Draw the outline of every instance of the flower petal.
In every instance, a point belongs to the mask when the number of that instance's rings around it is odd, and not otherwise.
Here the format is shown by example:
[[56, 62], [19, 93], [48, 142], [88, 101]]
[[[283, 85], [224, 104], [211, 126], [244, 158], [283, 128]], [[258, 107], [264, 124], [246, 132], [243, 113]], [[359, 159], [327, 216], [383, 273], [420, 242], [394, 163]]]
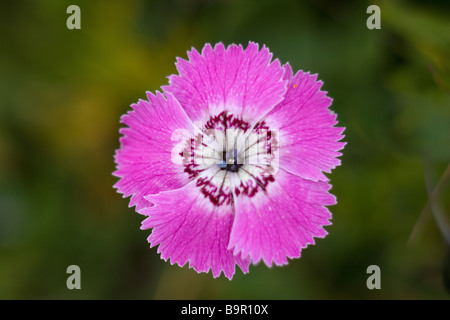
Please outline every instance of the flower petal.
[[217, 43], [213, 49], [209, 43], [205, 45], [201, 54], [194, 49], [188, 52], [189, 62], [178, 57], [176, 65], [180, 75], [173, 75], [169, 77], [169, 85], [162, 87], [164, 91], [172, 93], [180, 103], [192, 121], [205, 121], [212, 115], [216, 115], [224, 111], [240, 115], [251, 124], [269, 111], [282, 100], [286, 84], [283, 78], [284, 71], [277, 59], [271, 62], [272, 55], [265, 45], [260, 51], [256, 43], [250, 42], [245, 50], [239, 45], [232, 44], [226, 49], [222, 43]]
[[322, 172], [330, 173], [336, 166], [340, 165], [340, 160], [336, 158], [342, 154], [338, 152], [347, 144], [339, 141], [345, 136], [341, 134], [345, 128], [333, 126], [337, 124], [336, 115], [328, 109], [333, 100], [326, 96], [326, 92], [321, 91], [322, 82], [317, 80], [317, 75], [311, 75], [302, 71], [293, 76], [291, 67], [286, 63], [285, 68], [285, 78], [288, 82], [288, 88], [284, 100], [270, 111], [264, 119], [271, 128], [278, 128], [280, 132], [280, 167], [301, 177], [315, 181], [325, 181], [329, 179]]
[[[193, 133], [193, 125], [175, 98], [169, 94], [166, 100], [162, 94], [158, 92], [155, 97], [152, 93], [147, 93], [149, 101], [140, 100], [137, 104], [131, 105], [134, 110], [123, 116], [121, 121], [129, 127], [123, 128], [119, 132], [124, 135], [121, 139], [121, 148], [116, 152], [115, 159], [118, 168], [113, 174], [121, 179], [113, 186], [126, 197], [132, 195], [130, 202], [130, 207], [136, 205], [137, 210], [147, 206], [152, 205], [143, 197], [149, 194], [157, 193], [161, 191], [179, 188], [188, 183], [188, 179], [181, 162], [181, 157], [178, 153], [184, 144], [185, 139]], [[179, 164], [175, 163], [178, 159]]]
[[233, 249], [235, 254], [245, 258], [249, 257], [253, 263], [257, 263], [262, 259], [266, 265], [271, 266], [273, 261], [276, 265], [287, 264], [287, 258], [295, 258], [300, 256], [301, 250], [309, 244], [314, 244], [314, 237], [324, 238], [327, 233], [322, 227], [330, 224], [331, 214], [324, 206], [336, 204], [335, 197], [327, 192], [331, 186], [326, 182], [315, 182], [303, 179], [286, 171], [280, 169], [275, 176], [275, 182], [268, 185], [265, 192], [258, 192], [253, 197], [239, 195], [235, 197], [235, 206], [236, 214], [230, 238], [229, 249]]
[[218, 207], [213, 205], [209, 199], [204, 197], [193, 182], [181, 188], [147, 196], [147, 200], [155, 204], [155, 206], [142, 209], [140, 213], [149, 216], [142, 224], [142, 229], [154, 228], [148, 239], [152, 247], [159, 245], [158, 251], [164, 260], [170, 259], [171, 264], [177, 264], [183, 267], [188, 260], [192, 268], [199, 272], [207, 272], [211, 269], [214, 277], [219, 277], [222, 271], [227, 278], [231, 279], [235, 271], [235, 264], [239, 265], [243, 272], [247, 273], [250, 262], [233, 255], [232, 251], [227, 249], [230, 233], [234, 218], [232, 205]]

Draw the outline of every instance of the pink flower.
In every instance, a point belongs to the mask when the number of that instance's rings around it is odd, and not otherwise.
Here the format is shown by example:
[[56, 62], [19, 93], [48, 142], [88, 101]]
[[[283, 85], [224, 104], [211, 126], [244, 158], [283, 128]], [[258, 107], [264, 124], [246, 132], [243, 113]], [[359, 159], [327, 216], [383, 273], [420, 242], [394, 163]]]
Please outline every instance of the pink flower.
[[189, 61], [178, 58], [176, 64], [179, 74], [169, 76], [169, 86], [162, 86], [163, 92], [147, 93], [148, 101], [142, 100], [132, 106], [133, 110], [122, 117], [122, 122], [129, 127], [121, 129], [121, 147], [116, 154], [117, 171], [113, 174], [120, 178], [115, 187], [126, 197], [131, 196], [130, 205], [147, 217], [143, 222], [142, 229], [153, 229], [148, 240], [152, 247], [159, 245], [158, 251], [163, 259], [182, 266], [187, 263], [198, 272], [208, 272], [211, 268], [214, 278], [222, 273], [231, 280], [237, 264], [246, 274], [250, 263], [256, 264], [262, 260], [267, 266], [288, 264], [287, 258], [299, 258], [303, 247], [314, 243], [314, 238], [323, 238], [328, 233], [322, 228], [330, 224], [331, 214], [325, 206], [336, 204], [336, 198], [328, 192], [331, 187], [325, 174], [340, 164], [338, 157], [345, 143], [340, 142], [344, 128], [336, 127], [336, 115], [328, 109], [332, 101], [321, 89], [322, 82], [314, 75], [300, 71], [294, 75], [289, 64], [281, 65], [264, 45], [260, 51], [257, 44], [250, 42], [245, 51], [241, 45], [205, 45], [200, 55], [194, 48], [188, 54]]

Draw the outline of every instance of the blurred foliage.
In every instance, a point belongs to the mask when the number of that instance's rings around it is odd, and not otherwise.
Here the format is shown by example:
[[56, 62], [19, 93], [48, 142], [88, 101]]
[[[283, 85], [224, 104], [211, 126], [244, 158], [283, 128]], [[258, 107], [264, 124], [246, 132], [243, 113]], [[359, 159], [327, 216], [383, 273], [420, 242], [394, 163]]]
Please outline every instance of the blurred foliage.
[[[44, 1], [0, 1], [0, 299], [202, 299], [448, 299], [442, 284], [442, 267], [447, 248], [429, 211], [420, 220], [418, 216], [428, 201], [423, 176], [423, 154], [429, 154], [435, 171], [435, 184], [450, 161], [450, 8], [449, 1], [376, 1], [381, 9], [381, 30], [367, 30], [366, 25], [368, 1], [219, 0], [141, 1]], [[186, 51], [192, 47], [201, 48], [205, 42], [245, 43], [250, 40], [267, 45], [283, 63], [289, 62], [293, 67], [317, 73], [334, 101], [332, 107], [345, 131], [347, 144], [342, 159], [343, 164], [329, 176], [339, 204], [331, 208], [334, 220], [326, 239], [303, 251], [301, 259], [291, 261], [288, 266], [270, 269], [262, 265], [252, 266], [247, 276], [238, 271], [233, 281], [173, 266], [161, 260], [155, 249], [149, 249], [146, 240], [149, 232], [138, 230], [142, 219], [112, 187], [116, 180], [110, 173], [114, 170], [113, 153], [119, 146], [119, 120], [133, 102], [167, 83], [167, 76], [175, 72], [175, 56], [186, 57]], [[66, 267], [72, 264], [81, 266], [82, 290], [66, 289]], [[72, 3], [81, 7], [81, 30], [68, 30], [66, 9]], [[366, 268], [373, 264], [381, 266], [381, 290], [368, 290]], [[449, 215], [449, 186], [442, 191], [441, 200]], [[407, 242], [418, 220], [417, 233]]]

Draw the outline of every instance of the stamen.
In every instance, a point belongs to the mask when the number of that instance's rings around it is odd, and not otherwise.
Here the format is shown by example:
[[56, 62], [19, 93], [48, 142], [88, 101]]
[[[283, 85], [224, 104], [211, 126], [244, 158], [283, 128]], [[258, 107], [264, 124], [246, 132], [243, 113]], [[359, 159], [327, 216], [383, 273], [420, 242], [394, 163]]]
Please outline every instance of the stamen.
[[218, 165], [222, 170], [226, 170], [232, 172], [237, 172], [242, 165], [238, 163], [238, 151], [235, 149], [234, 148], [233, 154], [233, 158], [231, 158], [227, 159], [226, 151], [223, 151], [223, 159]]

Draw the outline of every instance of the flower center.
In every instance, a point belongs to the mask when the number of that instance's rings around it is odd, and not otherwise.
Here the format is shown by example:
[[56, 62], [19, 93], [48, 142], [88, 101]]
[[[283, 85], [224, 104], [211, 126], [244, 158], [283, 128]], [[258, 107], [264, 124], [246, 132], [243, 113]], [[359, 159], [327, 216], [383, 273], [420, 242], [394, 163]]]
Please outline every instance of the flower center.
[[222, 160], [218, 165], [221, 170], [226, 170], [231, 172], [235, 172], [239, 171], [237, 170], [243, 165], [238, 162], [238, 151], [239, 150], [235, 149], [231, 152], [233, 156], [231, 158], [227, 157], [227, 153], [225, 149], [222, 153]]
[[265, 122], [259, 122], [252, 129], [249, 123], [239, 117], [225, 111], [215, 116], [211, 116], [200, 132], [196, 133], [186, 145], [180, 154], [183, 158], [184, 170], [188, 175], [190, 180], [195, 180], [200, 192], [216, 206], [229, 205], [233, 202], [233, 197], [242, 196], [252, 197], [259, 192], [266, 192], [267, 185], [275, 180], [273, 175], [277, 166], [278, 152], [277, 132], [269, 129]]

